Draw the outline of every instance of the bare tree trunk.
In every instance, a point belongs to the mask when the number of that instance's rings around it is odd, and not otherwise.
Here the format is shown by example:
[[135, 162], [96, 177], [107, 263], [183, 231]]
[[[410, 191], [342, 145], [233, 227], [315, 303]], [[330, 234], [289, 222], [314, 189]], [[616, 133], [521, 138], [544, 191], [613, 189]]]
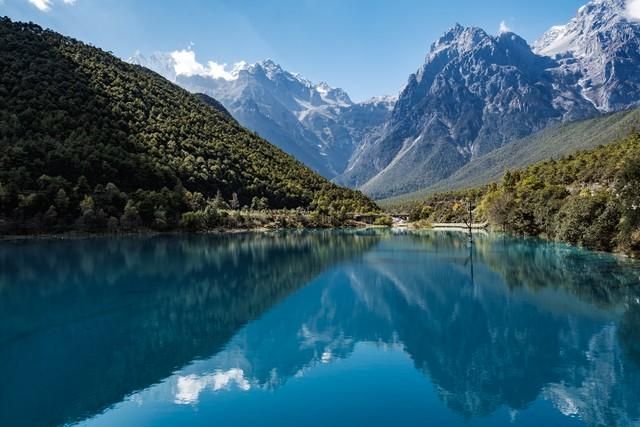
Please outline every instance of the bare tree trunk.
[[468, 202], [468, 219], [465, 220], [465, 224], [467, 225], [468, 231], [468, 236], [469, 244], [473, 244], [473, 206], [471, 201], [470, 199], [466, 202]]

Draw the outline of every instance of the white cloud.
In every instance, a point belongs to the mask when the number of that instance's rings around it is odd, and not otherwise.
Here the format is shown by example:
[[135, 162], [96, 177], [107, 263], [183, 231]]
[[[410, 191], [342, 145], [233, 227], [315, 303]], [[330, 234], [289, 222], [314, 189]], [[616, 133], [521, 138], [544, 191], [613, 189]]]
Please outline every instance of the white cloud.
[[[53, 4], [53, 0], [28, 0], [29, 4], [30, 3], [38, 9], [43, 12], [47, 12], [52, 9]], [[75, 5], [77, 1], [78, 0], [62, 0], [62, 2], [66, 5]]]
[[640, 21], [640, 0], [629, 0], [627, 1], [626, 12], [627, 18], [632, 20], [639, 21]]
[[233, 73], [226, 71], [227, 64], [219, 64], [213, 61], [209, 61], [207, 64], [207, 68], [205, 71], [208, 76], [215, 78], [222, 78], [226, 80], [232, 80], [235, 78]]
[[199, 376], [194, 374], [186, 376], [179, 376], [177, 380], [174, 403], [179, 404], [194, 404], [198, 402], [200, 394], [208, 387], [217, 392], [231, 389], [232, 385], [243, 391], [249, 391], [251, 388], [251, 383], [245, 378], [243, 369], [233, 368], [227, 371], [217, 371], [213, 374]]
[[46, 12], [50, 10], [52, 4], [52, 0], [28, 0], [29, 2], [41, 11]]
[[173, 51], [170, 55], [174, 62], [174, 68], [177, 75], [191, 76], [195, 75], [209, 77], [217, 79], [234, 80], [237, 78], [237, 71], [242, 68], [246, 67], [246, 63], [242, 62], [236, 63], [231, 70], [227, 71], [227, 64], [220, 64], [213, 61], [208, 61], [206, 65], [199, 63], [196, 58], [194, 51], [191, 48], [177, 51]]
[[195, 53], [190, 50], [181, 50], [179, 51], [175, 51], [171, 53], [171, 56], [175, 62], [174, 66], [176, 73], [189, 76], [195, 75], [199, 75], [204, 73], [204, 68], [202, 64], [198, 63], [195, 57]]
[[505, 33], [510, 32], [512, 31], [505, 20], [503, 20], [500, 22], [499, 29], [499, 33], [501, 34]]

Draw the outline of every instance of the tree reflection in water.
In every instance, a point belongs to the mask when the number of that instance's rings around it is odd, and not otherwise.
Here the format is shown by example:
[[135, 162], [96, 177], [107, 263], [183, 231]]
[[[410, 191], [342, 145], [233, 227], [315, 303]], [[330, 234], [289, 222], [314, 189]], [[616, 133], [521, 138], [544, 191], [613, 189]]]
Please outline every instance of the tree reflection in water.
[[[470, 249], [463, 234], [439, 232], [399, 235], [328, 232], [216, 237], [167, 237], [148, 239], [108, 239], [68, 242], [37, 242], [0, 246], [0, 315], [0, 368], [3, 372], [2, 395], [10, 397], [0, 413], [9, 415], [35, 410], [50, 415], [43, 426], [91, 416], [139, 389], [146, 399], [167, 393], [170, 404], [198, 404], [200, 393], [233, 388], [249, 393], [258, 390], [282, 390], [293, 379], [319, 366], [350, 358], [359, 344], [368, 343], [407, 354], [417, 371], [432, 383], [439, 398], [451, 410], [467, 418], [490, 416], [502, 407], [523, 412], [539, 399], [549, 400], [560, 413], [578, 417], [589, 425], [629, 425], [640, 421], [640, 294], [637, 265], [614, 257], [537, 241], [512, 239], [501, 236], [478, 236]], [[24, 397], [34, 385], [54, 391], [49, 396]], [[18, 366], [29, 366], [28, 383], [19, 372]]]
[[377, 243], [377, 235], [357, 233], [302, 232], [272, 234], [169, 236], [146, 238], [108, 238], [77, 240], [6, 242], [0, 244], [0, 375], [0, 425], [59, 425], [92, 415], [121, 400], [130, 393], [156, 383], [189, 362], [218, 352], [240, 327], [257, 317], [320, 273], [335, 264], [359, 256]]

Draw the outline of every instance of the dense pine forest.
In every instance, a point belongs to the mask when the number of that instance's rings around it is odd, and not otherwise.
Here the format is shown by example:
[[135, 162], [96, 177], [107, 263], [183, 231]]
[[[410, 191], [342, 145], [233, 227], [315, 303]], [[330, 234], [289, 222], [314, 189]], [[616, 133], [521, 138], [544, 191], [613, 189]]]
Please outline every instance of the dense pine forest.
[[295, 223], [309, 226], [341, 223], [352, 213], [378, 210], [377, 206], [361, 193], [338, 187], [319, 176], [288, 155], [241, 126], [214, 100], [192, 95], [147, 69], [125, 63], [109, 53], [30, 23], [16, 23], [7, 18], [0, 18], [0, 234], [55, 232], [78, 230], [93, 232], [147, 229], [168, 230], [180, 228], [201, 229], [244, 225], [242, 211], [281, 212], [295, 210], [300, 220]]
[[521, 170], [507, 171], [501, 182], [474, 189], [432, 195], [421, 202], [411, 202], [390, 207], [391, 210], [410, 209], [413, 221], [422, 221], [426, 224], [436, 222], [463, 222], [467, 217], [468, 202], [473, 204], [476, 221], [488, 221], [495, 227], [517, 235], [536, 236], [605, 251], [618, 251], [636, 255], [640, 254], [640, 133], [634, 133], [616, 143], [537, 164]]

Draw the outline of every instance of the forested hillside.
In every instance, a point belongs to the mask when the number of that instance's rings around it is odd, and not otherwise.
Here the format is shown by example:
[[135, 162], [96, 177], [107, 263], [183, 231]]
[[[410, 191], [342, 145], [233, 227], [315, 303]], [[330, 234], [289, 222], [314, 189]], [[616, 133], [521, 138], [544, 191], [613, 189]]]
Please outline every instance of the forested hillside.
[[253, 205], [262, 209], [301, 208], [328, 214], [377, 210], [376, 206], [362, 194], [333, 185], [266, 141], [243, 128], [229, 116], [150, 71], [121, 61], [109, 53], [31, 24], [17, 23], [3, 17], [0, 21], [0, 233], [29, 232], [44, 230], [59, 231], [78, 228], [89, 230], [151, 228], [164, 230], [178, 227], [183, 220], [217, 224], [219, 209], [229, 203], [235, 208]]
[[467, 216], [467, 204], [469, 200], [475, 207], [475, 221], [488, 221], [495, 226], [518, 235], [538, 236], [587, 247], [592, 249], [609, 251], [616, 250], [636, 255], [640, 254], [640, 133], [635, 133], [619, 142], [531, 166], [525, 169], [507, 172], [500, 183], [495, 183], [481, 188], [456, 192], [436, 194], [419, 203], [396, 205], [395, 209], [412, 209], [412, 220], [422, 220], [428, 222], [462, 222]]

